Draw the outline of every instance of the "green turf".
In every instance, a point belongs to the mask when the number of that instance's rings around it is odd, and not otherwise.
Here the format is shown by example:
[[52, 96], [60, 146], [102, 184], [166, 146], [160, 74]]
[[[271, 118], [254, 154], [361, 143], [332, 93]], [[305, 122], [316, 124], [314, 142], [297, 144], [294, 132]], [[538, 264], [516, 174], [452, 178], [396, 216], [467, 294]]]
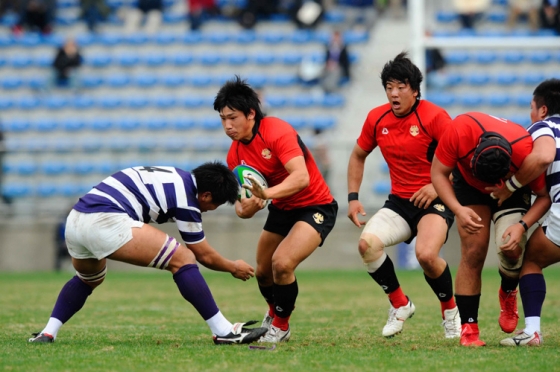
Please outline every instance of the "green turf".
[[[104, 284], [94, 292], [82, 310], [62, 328], [54, 344], [30, 344], [26, 342], [31, 332], [40, 331], [47, 320], [60, 289], [72, 274], [66, 273], [10, 274], [0, 273], [0, 371], [42, 370], [47, 371], [337, 371], [391, 370], [422, 371], [551, 371], [559, 368], [558, 361], [560, 303], [560, 269], [552, 268], [545, 271], [548, 287], [542, 321], [545, 344], [539, 348], [507, 348], [499, 346], [499, 341], [506, 336], [500, 331], [497, 321], [499, 310], [497, 295], [499, 279], [496, 269], [485, 270], [479, 322], [487, 348], [472, 349], [460, 347], [457, 340], [444, 340], [437, 301], [419, 271], [398, 272], [402, 287], [415, 303], [417, 309], [414, 317], [406, 322], [404, 332], [389, 340], [380, 335], [386, 320], [388, 305], [387, 298], [364, 271], [302, 271], [298, 273], [300, 293], [291, 323], [292, 339], [289, 343], [281, 344], [273, 351], [250, 350], [246, 345], [215, 346], [205, 323], [191, 306], [183, 300], [169, 274], [155, 271], [123, 273], [110, 272]], [[241, 282], [226, 274], [203, 271], [223, 313], [232, 321], [261, 320], [266, 307], [260, 297], [255, 280]]]

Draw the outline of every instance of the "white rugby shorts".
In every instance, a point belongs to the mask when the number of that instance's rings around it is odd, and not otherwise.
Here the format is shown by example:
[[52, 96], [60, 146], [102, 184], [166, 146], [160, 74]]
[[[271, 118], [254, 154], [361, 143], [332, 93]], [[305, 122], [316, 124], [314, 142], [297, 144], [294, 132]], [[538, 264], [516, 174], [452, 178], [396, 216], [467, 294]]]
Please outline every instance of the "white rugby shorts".
[[556, 245], [560, 246], [560, 205], [557, 203], [552, 203], [549, 213], [545, 219], [542, 225], [546, 228], [546, 236], [550, 241]]
[[72, 257], [78, 259], [87, 259], [91, 258], [100, 259], [104, 258], [113, 253], [132, 239], [132, 227], [141, 228], [145, 223], [134, 220], [124, 213], [83, 213], [72, 209], [67, 219], [65, 234], [66, 243], [69, 252]]

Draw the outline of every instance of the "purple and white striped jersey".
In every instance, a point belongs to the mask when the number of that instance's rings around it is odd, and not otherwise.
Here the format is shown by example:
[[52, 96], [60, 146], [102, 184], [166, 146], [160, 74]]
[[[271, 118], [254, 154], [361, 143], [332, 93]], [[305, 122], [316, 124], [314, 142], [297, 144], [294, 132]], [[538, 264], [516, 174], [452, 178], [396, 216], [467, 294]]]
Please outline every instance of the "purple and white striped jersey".
[[555, 139], [557, 151], [554, 161], [549, 166], [546, 171], [546, 183], [552, 202], [556, 203], [560, 202], [560, 150], [560, 125], [560, 115], [553, 115], [543, 120], [533, 123], [528, 129], [534, 141], [541, 136], [549, 136]]
[[113, 213], [125, 213], [133, 219], [141, 222], [148, 223], [152, 221], [159, 224], [175, 220], [183, 240], [188, 244], [195, 244], [203, 240], [205, 236], [202, 227], [202, 219], [197, 194], [196, 180], [191, 173], [177, 168], [164, 166], [140, 166], [122, 170], [110, 176], [97, 185], [77, 202], [73, 208], [79, 212], [88, 213], [106, 212]]

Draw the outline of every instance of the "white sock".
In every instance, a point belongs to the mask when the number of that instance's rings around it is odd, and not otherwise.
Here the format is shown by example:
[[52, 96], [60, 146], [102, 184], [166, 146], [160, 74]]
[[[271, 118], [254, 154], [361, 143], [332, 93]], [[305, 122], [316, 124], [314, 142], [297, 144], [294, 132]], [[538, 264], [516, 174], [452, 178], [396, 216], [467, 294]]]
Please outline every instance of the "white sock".
[[232, 328], [232, 324], [226, 319], [219, 310], [215, 315], [206, 321], [211, 330], [214, 335], [220, 336], [224, 336], [230, 333]]
[[56, 340], [57, 334], [59, 330], [63, 324], [61, 321], [55, 318], [51, 317], [48, 322], [44, 329], [43, 329], [41, 333], [47, 333], [53, 336], [54, 340], [55, 338]]
[[540, 332], [540, 317], [534, 316], [532, 317], [526, 317], [525, 320], [525, 327], [524, 332], [530, 335], [531, 335], [535, 332]]

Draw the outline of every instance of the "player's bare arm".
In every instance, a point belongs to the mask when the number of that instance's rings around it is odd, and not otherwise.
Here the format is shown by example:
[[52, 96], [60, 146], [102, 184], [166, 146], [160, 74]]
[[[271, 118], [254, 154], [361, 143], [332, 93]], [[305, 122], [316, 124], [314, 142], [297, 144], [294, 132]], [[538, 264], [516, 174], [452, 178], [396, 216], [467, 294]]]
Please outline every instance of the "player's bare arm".
[[[528, 229], [547, 213], [552, 203], [550, 197], [545, 188], [536, 193], [537, 197], [531, 207], [523, 217], [522, 220], [526, 225]], [[516, 223], [507, 228], [502, 236], [502, 242], [505, 242], [499, 248], [503, 251], [512, 251], [516, 249], [522, 237], [523, 233], [525, 233], [525, 227], [520, 223]]]
[[[279, 199], [293, 195], [307, 187], [309, 185], [310, 179], [305, 160], [303, 156], [296, 156], [287, 162], [284, 166], [289, 175], [279, 184], [264, 190], [257, 182], [252, 182], [252, 186], [246, 185], [243, 186], [252, 192], [256, 196], [264, 200], [273, 199]], [[248, 178], [252, 181], [252, 177], [248, 176]]]
[[[550, 163], [552, 163], [556, 154], [556, 146], [555, 139], [549, 136], [541, 136], [534, 141], [531, 153], [525, 158], [518, 171], [513, 175], [518, 184], [523, 186], [528, 184], [534, 180], [540, 175], [545, 172]], [[491, 187], [487, 187], [486, 190], [490, 191], [495, 199], [498, 199], [498, 206], [500, 206], [505, 200], [511, 196], [513, 192], [507, 187], [505, 183]]]
[[[349, 160], [347, 175], [348, 193], [354, 192], [358, 193], [362, 182], [364, 169], [365, 161], [369, 153], [363, 150], [357, 143], [354, 147]], [[362, 204], [359, 200], [349, 201], [348, 212], [348, 217], [357, 227], [361, 227], [365, 225], [367, 221], [363, 221], [359, 220], [358, 215], [365, 216], [366, 214]]]
[[414, 193], [410, 199], [411, 203], [412, 201], [416, 207], [420, 208], [427, 209], [430, 205], [438, 196], [432, 183], [426, 185], [421, 188], [415, 193]]
[[210, 245], [206, 239], [201, 242], [194, 244], [187, 244], [187, 246], [194, 254], [198, 262], [204, 266], [212, 270], [232, 273], [234, 277], [245, 281], [254, 276], [254, 268], [242, 260], [238, 260], [234, 261], [227, 259], [221, 255]]
[[[245, 192], [241, 192], [240, 198], [235, 204], [235, 209], [236, 213], [240, 218], [245, 219], [252, 218], [259, 210], [263, 209], [266, 205], [266, 200], [262, 199], [258, 197], [254, 194], [249, 198], [247, 197]], [[258, 182], [254, 182], [255, 185]]]

